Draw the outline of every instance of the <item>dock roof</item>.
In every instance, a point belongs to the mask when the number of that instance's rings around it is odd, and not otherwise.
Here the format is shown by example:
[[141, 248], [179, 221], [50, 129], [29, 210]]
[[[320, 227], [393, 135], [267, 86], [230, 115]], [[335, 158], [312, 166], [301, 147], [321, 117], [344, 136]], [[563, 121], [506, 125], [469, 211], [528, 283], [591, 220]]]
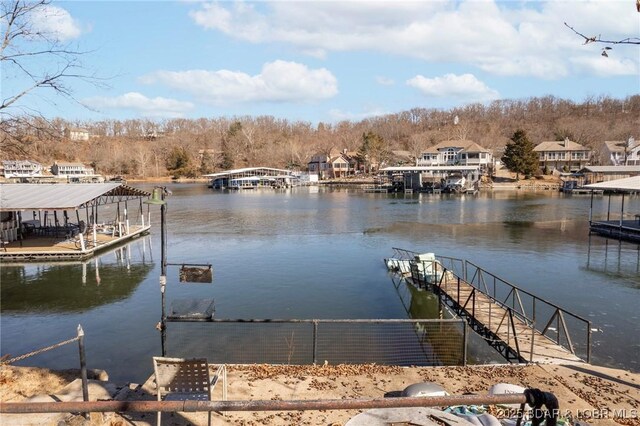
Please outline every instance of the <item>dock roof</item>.
[[617, 166], [587, 166], [580, 170], [580, 172], [607, 173], [640, 173], [640, 165], [619, 165]]
[[476, 171], [481, 168], [478, 166], [399, 166], [395, 167], [387, 167], [379, 170], [382, 172], [416, 172], [439, 171], [447, 171], [451, 172], [456, 171]]
[[0, 184], [0, 211], [37, 210], [71, 210], [81, 207], [94, 200], [103, 197], [136, 198], [149, 197], [149, 192], [127, 186], [121, 183], [91, 183], [87, 184], [77, 183], [64, 184]]
[[226, 171], [203, 175], [203, 177], [215, 178], [229, 176], [236, 174], [241, 174], [253, 172], [272, 173], [290, 175], [294, 172], [290, 170], [281, 169], [265, 167], [250, 167], [248, 168], [243, 168], [230, 170], [226, 170]]
[[593, 184], [585, 185], [585, 188], [593, 189], [608, 190], [613, 190], [628, 191], [632, 192], [636, 191], [640, 192], [640, 176], [635, 176], [626, 178], [607, 181]]

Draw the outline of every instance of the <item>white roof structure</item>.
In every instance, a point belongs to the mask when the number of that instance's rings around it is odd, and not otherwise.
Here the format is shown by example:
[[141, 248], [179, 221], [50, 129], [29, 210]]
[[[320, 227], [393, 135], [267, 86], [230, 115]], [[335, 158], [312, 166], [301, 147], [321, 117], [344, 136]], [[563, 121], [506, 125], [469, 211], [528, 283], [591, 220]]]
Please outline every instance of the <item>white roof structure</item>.
[[387, 167], [379, 170], [382, 172], [408, 172], [447, 171], [475, 171], [479, 170], [479, 166], [399, 166], [397, 167]]
[[593, 184], [585, 185], [585, 188], [593, 189], [606, 190], [616, 190], [632, 192], [636, 191], [640, 192], [640, 176], [635, 176], [626, 178], [607, 181]]
[[100, 197], [118, 197], [115, 202], [133, 198], [149, 197], [150, 193], [118, 183], [93, 183], [85, 184], [79, 183], [63, 184], [0, 184], [0, 211], [39, 210], [72, 210], [80, 207]]
[[229, 170], [221, 172], [210, 174], [206, 174], [202, 176], [204, 177], [215, 178], [228, 176], [236, 174], [240, 174], [252, 172], [267, 174], [267, 173], [276, 174], [281, 174], [289, 176], [292, 175], [293, 172], [289, 170], [272, 168], [264, 167], [251, 167], [249, 168], [244, 168]]
[[626, 173], [631, 173], [636, 172], [640, 173], [640, 165], [620, 165], [618, 166], [585, 166], [580, 172], [607, 173], [619, 173], [617, 174]]

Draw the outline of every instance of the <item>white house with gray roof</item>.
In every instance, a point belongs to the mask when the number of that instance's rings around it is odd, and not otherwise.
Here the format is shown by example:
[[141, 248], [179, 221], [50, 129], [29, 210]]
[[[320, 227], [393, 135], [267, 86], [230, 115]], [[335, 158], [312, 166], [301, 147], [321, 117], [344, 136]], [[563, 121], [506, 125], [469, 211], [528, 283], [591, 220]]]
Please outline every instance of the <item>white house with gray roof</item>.
[[43, 169], [41, 164], [34, 161], [26, 160], [6, 160], [2, 162], [3, 174], [5, 178], [17, 178], [40, 177], [42, 176]]
[[605, 152], [612, 165], [620, 166], [625, 165], [633, 166], [634, 165], [640, 165], [640, 142], [636, 142], [634, 138], [630, 137], [627, 141], [605, 141], [604, 144]]
[[422, 152], [416, 161], [416, 166], [478, 166], [483, 170], [493, 163], [493, 156], [491, 151], [470, 140], [447, 140], [439, 143]]

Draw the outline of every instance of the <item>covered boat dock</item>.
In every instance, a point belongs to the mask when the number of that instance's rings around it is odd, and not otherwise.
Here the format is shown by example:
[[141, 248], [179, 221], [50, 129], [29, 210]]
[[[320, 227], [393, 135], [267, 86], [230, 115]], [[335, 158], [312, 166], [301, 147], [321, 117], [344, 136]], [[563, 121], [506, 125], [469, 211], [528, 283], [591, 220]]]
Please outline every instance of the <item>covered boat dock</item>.
[[[598, 234], [603, 236], [640, 243], [640, 210], [632, 212], [625, 211], [625, 198], [640, 194], [640, 176], [636, 176], [627, 178], [612, 180], [588, 185], [584, 186], [592, 191], [589, 219], [590, 232]], [[594, 220], [594, 200], [593, 193], [596, 191], [606, 191], [608, 194], [608, 200], [606, 220]], [[621, 194], [619, 217], [613, 218], [611, 209], [612, 195]]]
[[[96, 252], [148, 232], [150, 228], [150, 213], [147, 205], [146, 216], [143, 207], [143, 199], [149, 197], [150, 193], [118, 183], [99, 183], [95, 184], [0, 184], [1, 243], [0, 252], [0, 261], [42, 261], [77, 260], [89, 258]], [[132, 215], [131, 211], [136, 208], [139, 212]]]
[[387, 167], [379, 170], [381, 174], [386, 174], [387, 178], [390, 182], [401, 182], [402, 188], [406, 191], [416, 191], [445, 190], [452, 189], [452, 192], [464, 192], [477, 189], [477, 184], [480, 180], [481, 174], [480, 166], [467, 166], [458, 165], [454, 166], [409, 166]]
[[217, 173], [209, 174], [203, 176], [211, 179], [210, 187], [217, 189], [253, 189], [262, 187], [267, 188], [279, 188], [295, 186], [299, 181], [299, 176], [290, 170], [262, 167], [245, 168], [229, 170]]

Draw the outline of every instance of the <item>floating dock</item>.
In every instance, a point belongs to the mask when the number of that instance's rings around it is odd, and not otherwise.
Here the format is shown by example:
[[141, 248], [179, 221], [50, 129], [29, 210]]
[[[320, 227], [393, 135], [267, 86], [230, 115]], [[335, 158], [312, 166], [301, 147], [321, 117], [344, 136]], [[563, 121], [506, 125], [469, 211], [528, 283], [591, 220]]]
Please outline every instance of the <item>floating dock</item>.
[[[470, 262], [464, 260], [438, 256], [426, 261], [415, 260], [418, 253], [400, 249], [393, 249], [404, 258], [403, 262], [409, 262], [408, 268], [398, 268], [397, 273], [417, 288], [431, 291], [438, 295], [441, 303], [449, 307], [452, 312], [466, 320], [470, 327], [506, 358], [510, 362], [553, 364], [582, 363], [590, 361], [591, 327], [590, 322], [495, 276]], [[583, 353], [582, 357], [578, 355], [579, 350]]]

